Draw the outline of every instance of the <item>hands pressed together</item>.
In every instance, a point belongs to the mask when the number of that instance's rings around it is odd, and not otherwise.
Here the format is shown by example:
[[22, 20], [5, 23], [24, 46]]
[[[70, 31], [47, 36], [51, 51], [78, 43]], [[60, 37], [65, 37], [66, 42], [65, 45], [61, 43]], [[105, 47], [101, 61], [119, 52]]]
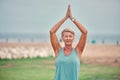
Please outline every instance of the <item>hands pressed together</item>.
[[67, 11], [65, 17], [66, 19], [70, 18], [71, 20], [75, 17], [72, 16], [70, 5], [68, 5]]

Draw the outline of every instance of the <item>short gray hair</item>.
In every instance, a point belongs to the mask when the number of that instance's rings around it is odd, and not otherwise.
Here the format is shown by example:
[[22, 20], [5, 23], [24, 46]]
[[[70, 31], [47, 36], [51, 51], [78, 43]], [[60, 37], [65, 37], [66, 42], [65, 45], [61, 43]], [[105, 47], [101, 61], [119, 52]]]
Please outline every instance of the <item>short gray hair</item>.
[[74, 35], [75, 34], [72, 28], [68, 27], [64, 29], [63, 29], [61, 33], [62, 36], [64, 32], [70, 32]]

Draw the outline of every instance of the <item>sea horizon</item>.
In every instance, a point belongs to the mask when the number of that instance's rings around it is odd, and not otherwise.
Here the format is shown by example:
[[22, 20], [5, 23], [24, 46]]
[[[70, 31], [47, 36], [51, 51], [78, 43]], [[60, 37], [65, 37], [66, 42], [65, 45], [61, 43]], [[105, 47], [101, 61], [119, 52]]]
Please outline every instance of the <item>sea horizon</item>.
[[[50, 42], [50, 38], [48, 33], [0, 33], [0, 42], [9, 42], [7, 43], [12, 42], [35, 42], [33, 43], [42, 42]], [[87, 43], [98, 44], [120, 44], [120, 35], [118, 34], [88, 34], [87, 41]], [[78, 37], [81, 35], [76, 35], [76, 40], [74, 41], [78, 41], [80, 39]], [[59, 36], [58, 34], [58, 39], [61, 40], [60, 34]]]

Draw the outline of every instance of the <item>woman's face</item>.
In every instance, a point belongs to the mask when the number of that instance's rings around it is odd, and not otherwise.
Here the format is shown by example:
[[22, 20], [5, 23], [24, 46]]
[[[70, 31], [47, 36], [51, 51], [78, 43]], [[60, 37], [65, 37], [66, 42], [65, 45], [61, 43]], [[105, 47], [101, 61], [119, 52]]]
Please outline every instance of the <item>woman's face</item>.
[[69, 46], [70, 44], [71, 46], [74, 40], [74, 34], [70, 32], [63, 32], [62, 37], [63, 40], [66, 46], [67, 44]]

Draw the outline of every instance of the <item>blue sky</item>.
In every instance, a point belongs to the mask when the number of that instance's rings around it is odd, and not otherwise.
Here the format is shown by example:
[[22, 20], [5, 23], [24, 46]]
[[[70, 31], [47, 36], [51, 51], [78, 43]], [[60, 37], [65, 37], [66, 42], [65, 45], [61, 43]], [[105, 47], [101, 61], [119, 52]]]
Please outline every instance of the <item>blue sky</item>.
[[[66, 10], [69, 3], [71, 6], [73, 16], [85, 26], [90, 34], [120, 34], [120, 0], [0, 0], [0, 33], [49, 33], [49, 31], [52, 27], [57, 22], [65, 16]], [[68, 26], [72, 27], [75, 31], [76, 33], [80, 33], [79, 32], [74, 24], [69, 20], [67, 20], [62, 26], [58, 32], [65, 27]]]

